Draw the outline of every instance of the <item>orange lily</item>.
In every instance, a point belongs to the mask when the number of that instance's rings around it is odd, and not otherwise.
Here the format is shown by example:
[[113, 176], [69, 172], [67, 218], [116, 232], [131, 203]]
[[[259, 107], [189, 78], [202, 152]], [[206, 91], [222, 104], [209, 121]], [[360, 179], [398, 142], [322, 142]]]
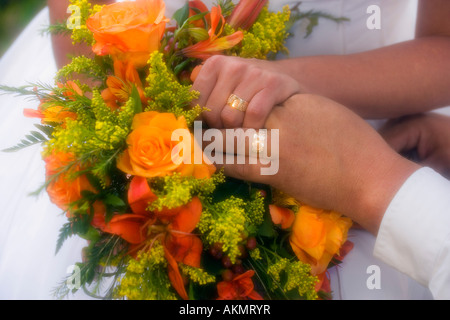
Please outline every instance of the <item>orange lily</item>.
[[268, 0], [241, 0], [236, 7], [235, 7], [228, 20], [229, 25], [235, 29], [240, 29], [248, 30], [255, 22], [264, 6], [267, 4]]
[[130, 252], [135, 252], [139, 250], [151, 250], [154, 241], [160, 240], [164, 248], [165, 256], [168, 263], [168, 274], [174, 288], [183, 299], [189, 299], [178, 266], [179, 262], [194, 267], [200, 267], [200, 259], [203, 246], [201, 240], [192, 233], [200, 219], [202, 208], [200, 199], [195, 197], [187, 204], [178, 208], [151, 212], [146, 210], [150, 202], [156, 199], [145, 178], [135, 177], [131, 180], [128, 198], [130, 206], [134, 213], [130, 214], [116, 215], [107, 224], [102, 218], [97, 216], [92, 224], [105, 232], [117, 235], [121, 237], [132, 245]]
[[114, 76], [109, 76], [106, 81], [107, 88], [102, 91], [102, 96], [108, 106], [114, 110], [119, 108], [118, 103], [125, 103], [129, 98], [132, 92], [133, 87], [135, 86], [139, 93], [142, 103], [146, 104], [147, 99], [145, 96], [142, 83], [138, 73], [132, 63], [128, 63], [117, 60], [114, 63]]
[[251, 279], [255, 273], [253, 270], [249, 270], [244, 273], [236, 276], [230, 281], [222, 281], [217, 284], [217, 288], [219, 297], [218, 300], [244, 300], [248, 299], [257, 300], [264, 300], [254, 289], [254, 285]]
[[227, 36], [221, 37], [222, 32], [225, 24], [225, 20], [222, 14], [220, 6], [212, 8], [210, 13], [211, 27], [208, 32], [209, 38], [183, 49], [182, 52], [185, 56], [205, 60], [214, 55], [222, 53], [222, 51], [233, 47], [242, 41], [243, 37], [243, 33], [239, 31]]
[[[209, 11], [207, 7], [202, 1], [198, 0], [190, 0], [189, 3], [189, 17], [195, 16], [196, 15], [200, 13], [207, 12]], [[196, 20], [198, 21], [193, 21], [193, 25], [200, 28], [205, 28], [205, 24], [204, 24], [203, 20]], [[205, 15], [205, 17], [206, 21], [210, 21], [210, 15], [209, 13]]]
[[[47, 102], [45, 99], [41, 99], [37, 110], [33, 109], [25, 108], [23, 112], [24, 116], [31, 118], [40, 118], [43, 124], [48, 123], [60, 123], [64, 125], [67, 118], [75, 120], [77, 117], [76, 113], [66, 110], [63, 106], [55, 105], [50, 105], [46, 106]], [[84, 94], [77, 84], [72, 81], [67, 81], [65, 85], [58, 83], [58, 87], [68, 89], [62, 94], [67, 98], [71, 100], [76, 100], [73, 96], [75, 94], [82, 96]]]

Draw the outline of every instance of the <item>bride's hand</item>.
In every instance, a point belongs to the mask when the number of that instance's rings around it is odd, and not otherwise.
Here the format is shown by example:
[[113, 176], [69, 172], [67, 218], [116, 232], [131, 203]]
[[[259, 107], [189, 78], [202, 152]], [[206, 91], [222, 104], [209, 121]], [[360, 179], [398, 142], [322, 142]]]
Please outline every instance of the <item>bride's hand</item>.
[[[365, 228], [375, 234], [378, 230], [381, 219], [392, 198], [403, 183], [420, 166], [405, 159], [392, 150], [377, 132], [356, 114], [339, 104], [323, 97], [300, 94], [292, 97], [279, 107], [275, 107], [264, 125], [268, 130], [265, 146], [268, 155], [273, 158], [272, 152], [278, 149], [277, 158], [278, 172], [272, 175], [262, 175], [261, 163], [252, 165], [247, 158], [244, 164], [237, 164], [236, 158], [232, 165], [228, 162], [223, 165], [225, 174], [236, 178], [270, 185], [292, 196], [303, 203], [323, 209], [334, 210], [348, 216]], [[273, 139], [273, 129], [279, 129], [279, 140]], [[237, 137], [237, 141], [243, 141], [244, 137]], [[251, 150], [250, 144], [246, 150]]]
[[421, 165], [428, 166], [432, 168], [448, 178], [450, 178], [450, 117], [434, 113], [429, 113], [418, 115], [390, 121], [380, 132], [393, 149], [399, 152], [408, 152], [415, 149]]
[[[298, 82], [287, 75], [264, 68], [262, 63], [256, 60], [225, 56], [213, 56], [206, 61], [194, 82], [193, 89], [200, 92], [200, 97], [195, 103], [212, 110], [203, 113], [203, 118], [211, 128], [235, 128], [239, 127], [254, 128], [262, 128], [270, 112], [274, 106], [282, 103], [290, 97], [300, 91]], [[232, 107], [227, 102], [232, 93], [247, 102], [246, 110], [242, 111]], [[235, 107], [239, 108], [239, 100], [235, 100]]]

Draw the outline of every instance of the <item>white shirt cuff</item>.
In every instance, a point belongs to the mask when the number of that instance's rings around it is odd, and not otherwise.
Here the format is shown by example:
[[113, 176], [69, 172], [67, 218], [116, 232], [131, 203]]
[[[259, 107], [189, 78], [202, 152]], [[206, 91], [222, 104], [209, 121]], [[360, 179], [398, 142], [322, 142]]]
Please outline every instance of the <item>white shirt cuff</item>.
[[410, 176], [395, 196], [383, 217], [374, 248], [374, 256], [413, 278], [420, 283], [429, 287], [435, 298], [450, 298], [450, 182], [429, 168], [421, 168]]

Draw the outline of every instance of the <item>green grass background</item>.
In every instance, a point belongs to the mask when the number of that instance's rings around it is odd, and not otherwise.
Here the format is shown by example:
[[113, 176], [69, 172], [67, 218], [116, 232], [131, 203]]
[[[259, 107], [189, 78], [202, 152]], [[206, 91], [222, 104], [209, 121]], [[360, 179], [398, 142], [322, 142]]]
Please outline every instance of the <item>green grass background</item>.
[[46, 0], [0, 0], [0, 57], [2, 56], [20, 33], [39, 11], [46, 6]]

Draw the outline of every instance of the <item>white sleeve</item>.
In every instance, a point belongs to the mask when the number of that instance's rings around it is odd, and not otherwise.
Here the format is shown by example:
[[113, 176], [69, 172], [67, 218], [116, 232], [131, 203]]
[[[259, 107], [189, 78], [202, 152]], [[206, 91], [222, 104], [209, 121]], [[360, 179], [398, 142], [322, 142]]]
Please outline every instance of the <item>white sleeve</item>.
[[383, 218], [376, 241], [374, 251], [375, 256], [400, 271], [408, 275], [430, 289], [435, 299], [450, 299], [450, 182], [429, 168], [422, 168], [410, 176], [391, 202]]

